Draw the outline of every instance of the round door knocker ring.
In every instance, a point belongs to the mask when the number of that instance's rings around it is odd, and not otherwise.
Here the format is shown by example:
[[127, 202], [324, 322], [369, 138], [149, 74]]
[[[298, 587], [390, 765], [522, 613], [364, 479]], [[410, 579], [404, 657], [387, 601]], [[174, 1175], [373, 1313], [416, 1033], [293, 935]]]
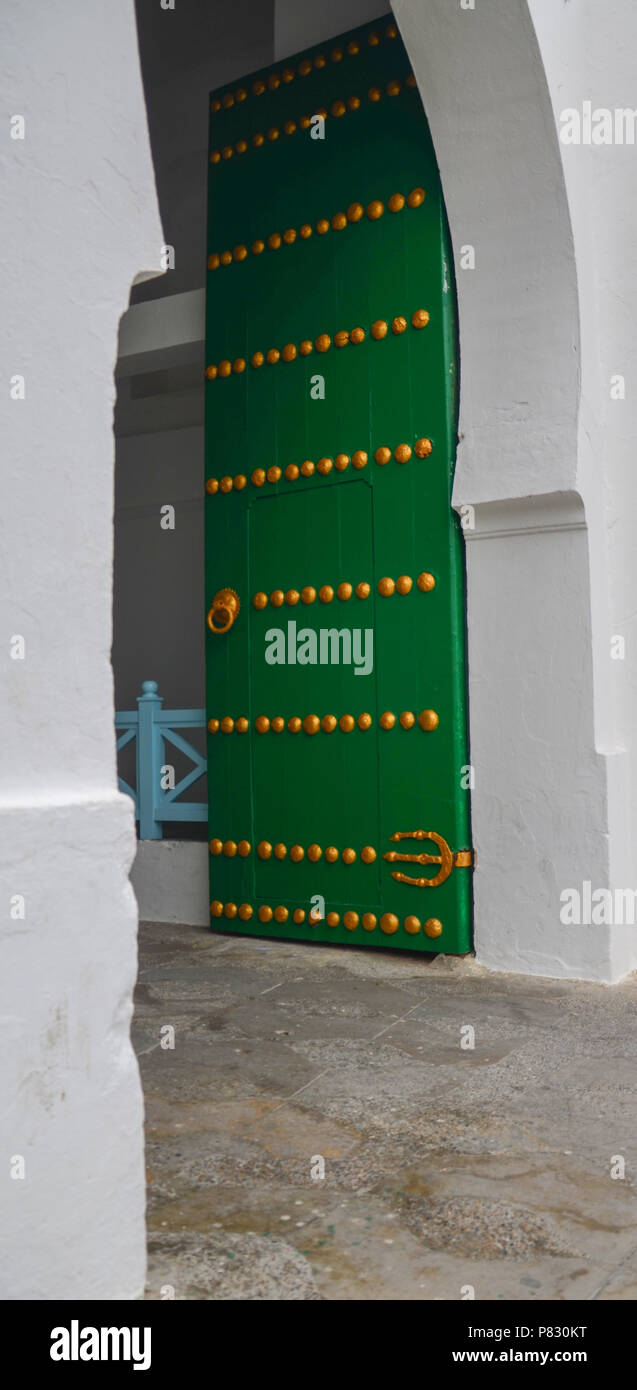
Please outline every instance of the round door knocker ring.
[[231, 628], [240, 610], [240, 602], [239, 597], [235, 591], [229, 588], [225, 588], [218, 591], [214, 598], [207, 616], [208, 626], [211, 632], [217, 635], [223, 635]]

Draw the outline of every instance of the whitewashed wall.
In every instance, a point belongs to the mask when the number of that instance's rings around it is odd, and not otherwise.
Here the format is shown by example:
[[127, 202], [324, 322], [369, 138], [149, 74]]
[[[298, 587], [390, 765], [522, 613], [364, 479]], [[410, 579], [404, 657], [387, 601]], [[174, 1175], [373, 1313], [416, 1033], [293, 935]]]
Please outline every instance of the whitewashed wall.
[[[0, 15], [1, 81], [5, 112], [25, 116], [24, 140], [12, 140], [3, 117], [1, 201], [3, 470], [0, 553], [1, 653], [3, 747], [0, 801], [0, 931], [3, 939], [0, 996], [3, 1054], [0, 1106], [0, 1297], [7, 1299], [132, 1298], [142, 1292], [145, 1268], [142, 1097], [129, 1031], [136, 964], [136, 903], [127, 877], [135, 844], [130, 801], [116, 792], [111, 657], [114, 369], [119, 322], [135, 275], [156, 269], [162, 244], [138, 63], [133, 6], [126, 0], [48, 0], [44, 6], [5, 0]], [[25, 399], [10, 399], [8, 382], [17, 374], [25, 378]], [[11, 659], [13, 636], [24, 637], [24, 659]]]

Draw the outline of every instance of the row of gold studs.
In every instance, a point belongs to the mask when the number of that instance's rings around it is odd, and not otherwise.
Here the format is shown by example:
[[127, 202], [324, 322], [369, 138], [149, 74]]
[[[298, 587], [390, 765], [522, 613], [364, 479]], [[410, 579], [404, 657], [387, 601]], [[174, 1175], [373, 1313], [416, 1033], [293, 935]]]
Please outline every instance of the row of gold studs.
[[[367, 451], [357, 450], [350, 456], [344, 453], [337, 454], [333, 459], [327, 456], [320, 458], [316, 464], [311, 460], [306, 460], [300, 465], [288, 464], [283, 471], [278, 465], [273, 465], [266, 470], [260, 468], [254, 469], [249, 479], [254, 487], [261, 487], [267, 482], [273, 484], [279, 482], [282, 476], [289, 482], [311, 477], [315, 472], [327, 477], [334, 467], [339, 472], [345, 472], [350, 464], [358, 471], [366, 467], [369, 460]], [[375, 451], [374, 460], [380, 466], [385, 466], [393, 458], [400, 464], [408, 463], [414, 453], [418, 458], [428, 457], [434, 448], [430, 438], [423, 437], [415, 442], [413, 449], [408, 443], [401, 443], [393, 451], [387, 446], [381, 446]], [[210, 477], [206, 483], [206, 490], [209, 495], [220, 493], [228, 495], [232, 490], [241, 491], [246, 487], [248, 480], [246, 475], [238, 474], [233, 477], [227, 474], [220, 479]]]
[[[385, 934], [391, 935], [399, 931], [400, 919], [393, 913], [383, 913], [379, 922], [375, 914], [367, 912], [360, 917], [355, 911], [346, 911], [341, 919], [346, 930], [355, 931], [360, 924], [365, 931], [374, 931], [378, 925]], [[253, 905], [245, 903], [238, 906], [232, 902], [224, 903], [215, 899], [210, 905], [211, 918], [225, 917], [230, 920], [238, 916], [242, 921], [249, 921], [254, 915]], [[404, 930], [410, 935], [419, 934], [422, 929], [427, 936], [435, 939], [442, 934], [443, 927], [439, 919], [431, 918], [426, 920], [423, 925], [417, 915], [408, 915], [403, 922]], [[268, 924], [272, 919], [281, 924], [287, 922], [290, 915], [289, 909], [283, 905], [273, 908], [268, 905], [261, 905], [257, 912], [258, 921]], [[312, 909], [307, 914], [307, 923], [311, 926], [318, 926], [325, 920], [328, 927], [335, 928], [341, 922], [340, 914], [333, 911], [327, 913], [324, 920], [318, 910]], [[306, 921], [306, 911], [298, 908], [292, 911], [292, 921], [299, 926]]]
[[[326, 353], [333, 344], [337, 348], [343, 348], [349, 343], [357, 345], [363, 342], [366, 336], [364, 328], [356, 327], [350, 331], [342, 330], [336, 333], [333, 340], [328, 333], [321, 334], [314, 340], [304, 340], [299, 344], [298, 351], [299, 356], [308, 356], [314, 349], [319, 353]], [[254, 352], [250, 359], [250, 365], [256, 369], [264, 364], [275, 365], [281, 360], [285, 362], [295, 361], [298, 349], [294, 343], [287, 343], [280, 351], [276, 348], [269, 349], [265, 354], [261, 351]], [[241, 375], [246, 369], [246, 360], [242, 356], [233, 360], [223, 359], [217, 364], [207, 365], [205, 375], [208, 380], [229, 377], [232, 373]], [[372, 323], [370, 329], [371, 338], [378, 341], [385, 338], [390, 330], [386, 320], [377, 320]], [[411, 326], [415, 329], [423, 329], [429, 321], [429, 312], [423, 309], [415, 310], [411, 317]], [[394, 335], [401, 335], [407, 329], [407, 320], [402, 316], [396, 316], [391, 323], [391, 330]]]
[[[300, 592], [294, 589], [286, 591], [277, 588], [269, 596], [263, 591], [256, 592], [252, 600], [253, 606], [258, 610], [263, 610], [269, 604], [274, 607], [281, 607], [284, 603], [293, 607], [300, 601], [307, 605], [314, 603], [316, 599], [325, 604], [330, 603], [336, 595], [341, 601], [348, 601], [354, 592], [359, 599], [366, 599], [371, 592], [370, 585], [366, 582], [360, 582], [354, 591], [352, 584], [348, 582], [341, 582], [335, 591], [331, 585], [323, 585], [318, 591], [312, 586], [305, 586]], [[413, 581], [409, 575], [400, 575], [396, 581], [389, 577], [385, 577], [378, 581], [377, 589], [380, 596], [390, 596], [394, 594], [405, 595], [412, 591]], [[417, 588], [422, 592], [430, 592], [435, 586], [435, 577], [428, 572], [422, 572], [416, 579]]]
[[[222, 160], [229, 160], [235, 152], [240, 155], [244, 154], [250, 145], [255, 149], [262, 147], [266, 140], [272, 143], [278, 140], [282, 130], [285, 135], [291, 136], [298, 130], [305, 130], [310, 127], [313, 117], [305, 113], [297, 121], [290, 119], [284, 122], [282, 128], [275, 125], [269, 128], [264, 136], [263, 131], [254, 132], [249, 141], [242, 137], [233, 144], [228, 144], [219, 149], [214, 149], [210, 155], [210, 163], [217, 164]], [[314, 114], [326, 119], [330, 115], [335, 118], [340, 118], [348, 112], [359, 110], [362, 98], [353, 94], [346, 102], [340, 99], [333, 101], [329, 109], [323, 106], [319, 107]], [[385, 94], [392, 98], [399, 95], [402, 89], [401, 80], [393, 79], [385, 86]], [[374, 85], [367, 91], [367, 100], [371, 103], [377, 103], [384, 97], [380, 87]], [[406, 77], [406, 86], [415, 87], [416, 83], [412, 73]]]
[[[267, 79], [256, 79], [251, 85], [251, 94], [258, 97], [268, 91], [276, 91], [282, 83], [287, 84], [291, 83], [297, 75], [302, 77], [310, 74], [313, 69], [323, 69], [328, 61], [325, 53], [319, 52], [312, 58], [303, 58], [296, 67], [289, 65], [283, 68], [281, 73], [272, 72]], [[247, 88], [242, 86], [219, 97], [211, 98], [211, 111], [215, 113], [232, 108], [236, 104], [242, 104], [249, 95]], [[351, 40], [344, 49], [339, 44], [331, 50], [329, 57], [333, 64], [341, 61], [345, 55], [356, 56], [360, 51], [360, 43], [356, 40]], [[382, 36], [376, 31], [372, 31], [367, 38], [367, 44], [372, 47], [379, 44]], [[389, 24], [384, 32], [384, 38], [393, 39], [397, 37], [396, 25]]]
[[[384, 214], [385, 206], [381, 200], [374, 199], [368, 205], [366, 210], [360, 202], [353, 202], [344, 214], [341, 210], [330, 219], [320, 218], [316, 224], [317, 235], [324, 235], [331, 230], [343, 230], [348, 224], [357, 224], [365, 214], [370, 221], [376, 221]], [[272, 232], [266, 240], [256, 239], [249, 248], [253, 255], [259, 255], [267, 248], [274, 251], [286, 245], [293, 245], [297, 238], [297, 230], [291, 226], [282, 233]], [[207, 266], [210, 271], [244, 261], [248, 256], [248, 247], [240, 242], [232, 251], [214, 252], [208, 257]], [[414, 188], [405, 200], [403, 193], [395, 193], [388, 198], [387, 207], [391, 213], [401, 212], [405, 205], [413, 209], [422, 205], [426, 196], [424, 188]], [[313, 229], [310, 223], [303, 223], [298, 230], [298, 236], [305, 241], [312, 237]]]
[[[373, 726], [373, 717], [368, 713], [361, 713], [356, 720], [351, 714], [346, 714], [337, 719], [336, 715], [328, 714], [321, 718], [313, 713], [302, 718], [294, 716], [287, 720], [287, 731], [296, 734], [303, 730], [311, 736], [321, 731], [331, 734], [338, 726], [344, 734], [353, 731], [356, 726], [362, 731], [366, 731]], [[402, 711], [397, 720], [404, 730], [412, 729], [417, 722], [423, 731], [434, 731], [439, 725], [439, 716], [433, 709], [424, 710], [417, 716], [411, 711]], [[243, 734], [248, 732], [250, 724], [246, 717], [241, 716], [235, 720], [228, 715], [220, 719], [213, 717], [208, 720], [208, 733], [215, 734], [220, 731], [224, 734], [236, 733]], [[261, 735], [268, 732], [281, 733], [286, 727], [286, 721], [281, 715], [271, 718], [260, 714], [254, 721], [255, 730]], [[396, 714], [387, 710], [379, 718], [379, 725], [384, 730], [392, 730], [396, 723]]]
[[[340, 857], [347, 866], [357, 860], [357, 853], [352, 847], [347, 847], [340, 852], [335, 846], [328, 846], [324, 852], [320, 845], [313, 843], [305, 850], [301, 845], [293, 844], [289, 851], [289, 856], [293, 863], [301, 862], [307, 853], [308, 860], [314, 864], [324, 856], [327, 863], [335, 863]], [[243, 858], [247, 857], [251, 852], [252, 847], [249, 841], [243, 840], [236, 842], [229, 840], [224, 842], [219, 838], [212, 838], [209, 843], [210, 852], [214, 856], [223, 855], [232, 858], [238, 855]], [[284, 860], [288, 854], [288, 848], [283, 842], [273, 844], [267, 841], [261, 841], [256, 848], [259, 859], [268, 860], [274, 855], [277, 860]], [[366, 845], [361, 849], [360, 858], [363, 863], [370, 864], [376, 860], [377, 852], [372, 846]]]

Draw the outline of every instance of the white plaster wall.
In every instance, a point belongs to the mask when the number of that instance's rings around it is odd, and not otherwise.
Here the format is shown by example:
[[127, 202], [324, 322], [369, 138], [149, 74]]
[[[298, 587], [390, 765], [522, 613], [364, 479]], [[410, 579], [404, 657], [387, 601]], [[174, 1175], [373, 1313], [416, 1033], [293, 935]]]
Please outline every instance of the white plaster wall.
[[[0, 1296], [10, 1299], [132, 1298], [142, 1291], [145, 1265], [142, 1097], [128, 1032], [136, 964], [136, 905], [127, 876], [135, 846], [130, 801], [116, 792], [110, 655], [113, 485], [113, 377], [118, 327], [134, 276], [157, 269], [161, 240], [137, 55], [134, 13], [130, 0], [52, 0], [37, 6], [5, 0], [0, 17], [0, 45], [5, 111], [26, 117], [25, 141], [2, 138], [2, 407], [4, 440], [1, 563], [3, 775], [0, 796], [0, 915], [3, 961], [0, 1000], [4, 1044], [0, 1107]], [[26, 377], [25, 400], [10, 401], [6, 382], [18, 372]], [[12, 920], [9, 902], [16, 893], [25, 896], [25, 920]], [[25, 660], [9, 659], [11, 635], [26, 639]], [[11, 1161], [23, 1158], [25, 1178], [11, 1178]]]
[[139, 841], [131, 878], [139, 908], [140, 920], [194, 925], [208, 928], [210, 924], [208, 874], [209, 870], [209, 851], [207, 842], [191, 842], [165, 839], [160, 841]]

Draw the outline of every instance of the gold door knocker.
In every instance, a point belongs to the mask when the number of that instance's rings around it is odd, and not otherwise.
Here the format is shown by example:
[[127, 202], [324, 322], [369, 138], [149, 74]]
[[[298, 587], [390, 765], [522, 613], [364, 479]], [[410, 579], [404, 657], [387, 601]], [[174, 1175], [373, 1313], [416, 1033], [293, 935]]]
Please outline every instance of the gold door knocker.
[[383, 857], [392, 864], [397, 861], [421, 864], [440, 864], [440, 871], [431, 878], [424, 877], [415, 878], [398, 871], [392, 871], [392, 877], [398, 881], [420, 887], [435, 887], [446, 881], [454, 867], [471, 867], [474, 862], [473, 852], [469, 850], [452, 851], [444, 838], [435, 832], [418, 830], [411, 832], [396, 832], [389, 837], [393, 842], [405, 839], [413, 839], [421, 841], [425, 839], [433, 841], [440, 850], [440, 854], [435, 856], [426, 853], [412, 854], [389, 851]]
[[238, 595], [232, 588], [224, 588], [219, 590], [213, 598], [212, 605], [207, 616], [207, 621], [210, 631], [219, 635], [226, 633], [232, 626], [240, 610], [240, 600]]

